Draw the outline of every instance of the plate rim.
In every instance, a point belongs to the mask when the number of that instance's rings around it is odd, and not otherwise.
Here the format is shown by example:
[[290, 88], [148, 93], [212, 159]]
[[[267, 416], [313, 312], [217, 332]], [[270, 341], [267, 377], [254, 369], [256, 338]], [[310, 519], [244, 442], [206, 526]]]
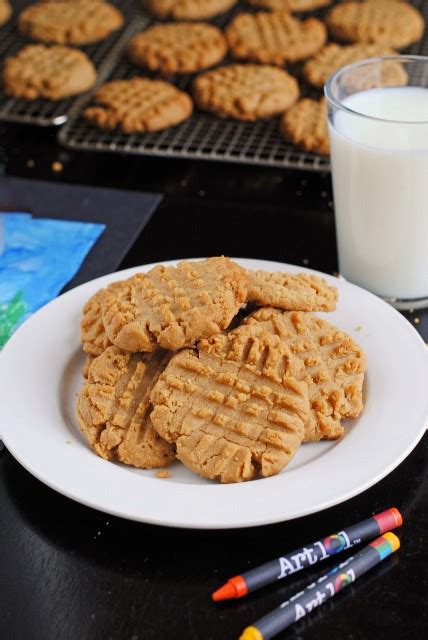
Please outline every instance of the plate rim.
[[[82, 497], [78, 492], [70, 491], [44, 475], [43, 470], [36, 469], [24, 459], [14, 445], [12, 436], [4, 429], [2, 438], [6, 446], [15, 459], [32, 475], [52, 489], [73, 500], [102, 512], [127, 519], [154, 525], [180, 528], [214, 530], [246, 528], [261, 526], [294, 519], [322, 511], [348, 500], [376, 484], [394, 470], [410, 453], [417, 445], [423, 436], [428, 416], [428, 398], [425, 403], [425, 419], [405, 449], [388, 465], [377, 474], [368, 478], [365, 482], [344, 494], [339, 491], [337, 496], [318, 504], [314, 504], [312, 508], [303, 507], [301, 511], [296, 511], [285, 518], [282, 513], [275, 517], [265, 517], [258, 521], [256, 516], [251, 521], [247, 519], [239, 524], [231, 524], [207, 522], [201, 522], [197, 525], [168, 519], [168, 517], [158, 518], [148, 517], [143, 513], [135, 515], [95, 503], [89, 498]], [[375, 295], [341, 278], [298, 265], [275, 261], [251, 258], [232, 258], [238, 262], [250, 262], [261, 266], [257, 268], [267, 268], [285, 271], [289, 269], [318, 275], [333, 283], [339, 280], [347, 287], [355, 288], [383, 308], [388, 307], [389, 310], [420, 346], [427, 353], [424, 341], [416, 330], [401, 314]], [[46, 313], [46, 309], [55, 305], [60, 305], [65, 300], [78, 295], [79, 291], [97, 288], [103, 282], [126, 277], [140, 270], [145, 271], [159, 264], [176, 264], [180, 259], [145, 264], [104, 275], [81, 285], [63, 294], [46, 305], [27, 320], [24, 324], [36, 322], [39, 314]], [[15, 342], [19, 342], [21, 326], [7, 343], [0, 357], [0, 377], [2, 370], [3, 355], [13, 351]], [[428, 379], [428, 356], [424, 361], [425, 371]], [[243, 485], [214, 485], [220, 487], [230, 487]], [[204, 258], [186, 258], [186, 260], [196, 260]]]

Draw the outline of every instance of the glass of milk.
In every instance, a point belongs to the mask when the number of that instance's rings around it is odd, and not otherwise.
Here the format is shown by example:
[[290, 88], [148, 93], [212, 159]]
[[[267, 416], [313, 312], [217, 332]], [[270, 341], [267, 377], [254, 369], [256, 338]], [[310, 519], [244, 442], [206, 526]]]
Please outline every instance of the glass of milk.
[[398, 308], [415, 308], [428, 306], [428, 57], [412, 56], [393, 56], [365, 60], [343, 67], [330, 77], [325, 88], [327, 102], [336, 226], [340, 273], [347, 279], [387, 299]]

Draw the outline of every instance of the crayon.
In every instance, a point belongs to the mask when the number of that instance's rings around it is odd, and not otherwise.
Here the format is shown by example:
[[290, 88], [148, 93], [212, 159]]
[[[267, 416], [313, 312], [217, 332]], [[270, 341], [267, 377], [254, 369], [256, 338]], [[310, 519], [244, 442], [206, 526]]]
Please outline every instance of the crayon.
[[338, 565], [314, 582], [310, 584], [302, 591], [296, 594], [287, 601], [243, 631], [240, 640], [269, 640], [333, 596], [340, 590], [350, 584], [394, 552], [400, 547], [400, 542], [395, 534], [388, 532], [372, 542], [349, 559]]
[[238, 576], [230, 578], [226, 583], [212, 594], [212, 600], [219, 601], [234, 598], [239, 598], [269, 584], [273, 583], [340, 552], [364, 541], [372, 539], [384, 533], [402, 525], [402, 517], [398, 509], [392, 508], [351, 526], [344, 530], [289, 553]]

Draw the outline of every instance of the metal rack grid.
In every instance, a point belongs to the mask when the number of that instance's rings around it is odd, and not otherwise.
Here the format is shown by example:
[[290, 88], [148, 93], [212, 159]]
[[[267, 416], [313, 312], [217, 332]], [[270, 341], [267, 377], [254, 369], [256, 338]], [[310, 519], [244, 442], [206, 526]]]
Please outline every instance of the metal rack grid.
[[[70, 115], [69, 121], [59, 132], [58, 139], [61, 144], [69, 148], [82, 150], [112, 152], [140, 155], [234, 162], [245, 164], [307, 170], [321, 172], [330, 171], [330, 161], [328, 157], [301, 151], [281, 138], [279, 134], [279, 118], [273, 118], [252, 123], [221, 119], [211, 114], [195, 111], [191, 118], [178, 126], [158, 132], [130, 135], [115, 131], [111, 132], [95, 128], [80, 116], [81, 111], [89, 101], [88, 97], [83, 97], [75, 103]], [[138, 75], [151, 75], [128, 63], [122, 53], [118, 61], [111, 59], [109, 79], [123, 79]], [[425, 39], [409, 48], [406, 53], [417, 55], [428, 55], [428, 32]], [[185, 75], [168, 78], [181, 89], [188, 90], [194, 76]], [[423, 13], [428, 25], [428, 3], [423, 0], [413, 0], [413, 4]], [[150, 23], [150, 18], [144, 17], [134, 23], [134, 32], [141, 31]], [[301, 82], [302, 94], [315, 97], [321, 94], [315, 90], [310, 89]], [[230, 18], [231, 12], [213, 21], [222, 27]], [[299, 75], [299, 68], [297, 64], [292, 73]]]
[[[4, 92], [0, 90], [0, 120], [18, 123], [33, 124], [43, 126], [60, 125], [67, 121], [67, 114], [73, 104], [76, 100], [76, 96], [58, 101], [54, 101], [43, 99], [38, 99], [30, 101], [7, 96]], [[31, 4], [28, 0], [15, 0], [13, 4], [14, 13], [11, 19], [0, 28], [0, 57], [2, 61], [7, 57], [16, 54], [21, 48], [30, 43], [30, 40], [20, 34], [17, 28], [17, 18], [22, 9]], [[128, 38], [127, 32], [130, 27], [126, 27], [119, 30], [103, 41], [81, 48], [91, 60], [97, 69], [99, 79], [104, 79], [110, 68], [105, 69], [104, 60], [117, 49], [121, 49], [123, 44]], [[118, 5], [125, 16], [126, 24], [135, 14], [135, 0], [122, 0]]]

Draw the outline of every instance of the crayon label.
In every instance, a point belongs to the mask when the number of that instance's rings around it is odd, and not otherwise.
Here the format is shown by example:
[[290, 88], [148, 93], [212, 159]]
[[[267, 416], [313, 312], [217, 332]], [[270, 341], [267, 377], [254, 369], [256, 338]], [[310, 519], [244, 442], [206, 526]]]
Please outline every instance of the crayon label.
[[317, 541], [313, 545], [309, 545], [294, 553], [279, 558], [279, 570], [278, 580], [299, 571], [307, 566], [315, 564], [331, 555], [336, 554], [351, 547], [352, 543], [346, 533], [343, 531], [330, 536], [321, 541]]
[[352, 567], [345, 569], [354, 559], [353, 557], [334, 568], [330, 572], [313, 583], [307, 586], [305, 590], [296, 594], [289, 600], [281, 604], [280, 608], [288, 607], [292, 606], [294, 610], [294, 622], [300, 619], [323, 603], [327, 599], [331, 597], [344, 587], [352, 583], [357, 578]]

